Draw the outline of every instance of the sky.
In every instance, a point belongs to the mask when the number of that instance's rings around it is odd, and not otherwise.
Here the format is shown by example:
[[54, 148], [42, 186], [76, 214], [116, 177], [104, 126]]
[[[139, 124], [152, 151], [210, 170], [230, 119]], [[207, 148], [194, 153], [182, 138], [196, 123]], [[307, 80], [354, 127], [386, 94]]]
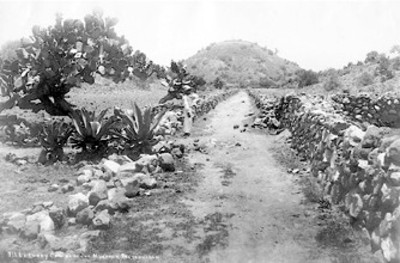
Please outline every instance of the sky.
[[308, 1], [304, 0], [290, 1], [253, 1], [245, 0], [229, 1], [199, 0], [186, 1], [154, 0], [140, 1], [133, 0], [127, 1], [114, 0], [110, 1], [21, 1], [17, 0], [9, 1], [0, 0], [0, 45], [12, 40], [31, 35], [31, 29], [33, 25], [47, 26], [54, 25], [56, 12], [61, 12], [64, 18], [76, 18], [81, 19], [95, 8], [103, 8], [104, 16], [117, 17], [119, 22], [116, 28], [118, 34], [126, 37], [134, 49], [140, 50], [157, 64], [168, 65], [171, 60], [181, 60], [189, 57], [210, 44], [226, 40], [239, 39], [257, 43], [262, 46], [273, 50], [277, 49], [279, 56], [298, 63], [303, 68], [317, 71], [332, 68], [340, 68], [351, 62], [363, 61], [368, 52], [374, 50], [388, 54], [392, 46], [400, 43], [400, 1]]

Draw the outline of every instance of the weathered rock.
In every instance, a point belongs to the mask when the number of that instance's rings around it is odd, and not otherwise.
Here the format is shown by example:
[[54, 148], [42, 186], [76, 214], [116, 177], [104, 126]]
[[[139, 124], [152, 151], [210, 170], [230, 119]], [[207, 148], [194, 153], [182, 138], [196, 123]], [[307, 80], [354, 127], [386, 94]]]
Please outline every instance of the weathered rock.
[[110, 171], [114, 174], [116, 174], [120, 168], [120, 164], [117, 163], [117, 162], [109, 160], [106, 160], [102, 165], [103, 170], [106, 172], [106, 171]]
[[170, 153], [171, 151], [171, 144], [163, 140], [162, 140], [159, 142], [154, 146], [153, 147], [153, 151], [156, 153]]
[[110, 215], [107, 210], [103, 210], [99, 214], [98, 213], [92, 221], [94, 228], [99, 229], [108, 229], [110, 225]]
[[140, 172], [142, 170], [143, 166], [138, 164], [137, 162], [131, 162], [120, 166], [120, 167], [117, 174], [118, 177], [121, 177], [121, 174], [133, 173]]
[[55, 228], [53, 220], [50, 217], [47, 211], [42, 211], [32, 215], [28, 215], [26, 218], [26, 222], [25, 222], [23, 231], [22, 232], [22, 236], [30, 240], [35, 239], [38, 235], [40, 233], [53, 233]]
[[119, 164], [120, 165], [126, 164], [127, 163], [132, 162], [132, 161], [128, 156], [124, 155], [113, 154], [108, 157], [108, 160], [113, 161]]
[[400, 166], [400, 139], [396, 140], [386, 149], [386, 157], [388, 161], [390, 164], [392, 163], [398, 166]]
[[105, 181], [101, 180], [96, 180], [98, 181], [93, 182], [93, 186], [92, 189], [88, 195], [90, 205], [96, 206], [99, 201], [107, 199], [107, 193], [108, 189], [106, 184]]
[[87, 196], [81, 193], [76, 193], [78, 194], [71, 195], [69, 196], [68, 207], [68, 213], [73, 216], [74, 216], [80, 211], [89, 206], [89, 200]]
[[140, 185], [140, 187], [144, 188], [145, 189], [153, 189], [157, 187], [157, 183], [156, 179], [153, 178], [149, 176], [144, 177], [146, 178], [142, 178]]
[[23, 214], [19, 212], [13, 212], [6, 216], [8, 220], [7, 221], [7, 232], [10, 234], [16, 234], [20, 232], [24, 227], [26, 219], [26, 216]]
[[73, 226], [77, 224], [76, 219], [77, 218], [72, 217], [74, 218], [68, 218], [67, 223], [68, 226]]
[[137, 196], [139, 193], [139, 188], [140, 184], [138, 179], [136, 178], [124, 178], [120, 180], [125, 190], [125, 195], [130, 198], [133, 197]]
[[76, 175], [81, 176], [89, 177], [89, 178], [93, 177], [93, 172], [92, 167], [88, 167], [86, 166], [82, 168], [76, 173]]
[[112, 177], [112, 172], [108, 171], [105, 172], [100, 175], [99, 176], [98, 178], [105, 181], [105, 182], [109, 182]]
[[76, 223], [84, 225], [90, 225], [94, 217], [94, 214], [92, 210], [88, 207], [84, 208], [84, 209], [77, 213], [76, 218]]
[[117, 210], [122, 212], [126, 211], [130, 208], [130, 204], [131, 205], [129, 200], [125, 195], [125, 190], [119, 189], [113, 188], [115, 189], [110, 189], [108, 193], [109, 193], [109, 197], [110, 205], [113, 210]]
[[40, 222], [40, 233], [53, 233], [55, 229], [55, 225], [53, 221], [49, 215], [47, 214]]
[[70, 183], [67, 184], [63, 186], [62, 186], [61, 190], [63, 194], [64, 193], [70, 192], [74, 190], [74, 186]]
[[183, 154], [181, 150], [179, 149], [181, 148], [173, 148], [171, 152], [172, 156], [174, 156], [174, 157], [179, 159], [183, 157]]
[[51, 187], [48, 188], [48, 192], [53, 192], [58, 190], [59, 189], [59, 185], [57, 184], [53, 184], [49, 186]]
[[136, 163], [143, 167], [149, 166], [149, 165], [153, 166], [157, 166], [159, 163], [159, 161], [156, 155], [142, 154], [141, 156], [140, 154], [140, 159], [136, 161]]
[[65, 224], [66, 220], [66, 214], [64, 209], [59, 207], [54, 206], [49, 209], [49, 215], [52, 220], [53, 220], [55, 227], [55, 228], [59, 229], [60, 228]]
[[76, 183], [78, 186], [91, 181], [92, 177], [93, 176], [89, 175], [81, 174], [83, 175], [79, 175], [76, 180]]
[[88, 246], [89, 242], [94, 240], [94, 239], [98, 238], [100, 234], [100, 230], [91, 230], [93, 231], [88, 231], [81, 234], [78, 241], [79, 243], [80, 248], [77, 250], [82, 253], [86, 253], [87, 251]]
[[99, 212], [105, 210], [106, 210], [110, 213], [109, 214], [113, 215], [118, 208], [115, 204], [112, 203], [108, 200], [101, 200], [96, 206], [94, 209], [95, 212]]
[[76, 236], [65, 237], [61, 238], [57, 237], [52, 234], [47, 233], [43, 234], [40, 234], [39, 239], [39, 244], [40, 244], [42, 248], [44, 248], [48, 245], [51, 250], [55, 252], [58, 251], [65, 252], [69, 251], [73, 251], [79, 248], [79, 244], [78, 237]]
[[38, 221], [32, 220], [27, 220], [21, 233], [21, 236], [29, 240], [33, 240], [36, 239], [40, 231], [40, 225]]
[[387, 236], [382, 238], [381, 239], [381, 247], [383, 254], [384, 258], [389, 262], [395, 262], [395, 260], [399, 260], [398, 255], [398, 248], [394, 243], [392, 235], [391, 234]]
[[52, 201], [46, 201], [42, 203], [42, 206], [47, 209], [48, 209], [54, 205], [54, 202]]
[[168, 171], [172, 172], [175, 171], [175, 162], [171, 154], [167, 153], [164, 153], [159, 155], [160, 166], [164, 171]]

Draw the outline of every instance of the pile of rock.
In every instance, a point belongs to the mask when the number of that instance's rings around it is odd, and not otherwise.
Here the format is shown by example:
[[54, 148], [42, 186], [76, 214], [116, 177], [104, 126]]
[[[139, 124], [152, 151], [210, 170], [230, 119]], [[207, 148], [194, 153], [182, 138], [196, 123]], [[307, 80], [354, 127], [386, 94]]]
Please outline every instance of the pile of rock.
[[374, 96], [370, 94], [362, 94], [352, 95], [345, 93], [341, 94], [338, 94], [332, 97], [332, 100], [337, 103], [337, 108], [342, 110], [346, 115], [357, 121], [366, 122], [373, 124], [379, 127], [387, 127], [400, 128], [400, 100], [398, 95], [393, 95], [387, 94], [379, 96]]
[[277, 106], [280, 104], [280, 100], [277, 98], [268, 98], [265, 96], [261, 96], [253, 92], [249, 92], [249, 94], [255, 101], [257, 106], [260, 110], [252, 125], [252, 128], [258, 128], [265, 129], [263, 128], [269, 129], [271, 133], [277, 134], [281, 132], [283, 127], [278, 119], [279, 110]]
[[369, 234], [373, 251], [381, 250], [385, 259], [389, 262], [398, 262], [400, 258], [400, 209], [399, 205], [400, 189], [400, 136], [391, 136], [389, 128], [381, 128], [371, 125], [365, 129], [347, 121], [345, 117], [335, 111], [332, 106], [316, 103], [311, 103], [306, 97], [286, 96], [281, 99], [280, 105], [276, 105], [276, 109], [280, 111], [280, 123], [292, 133], [292, 146], [304, 158], [310, 161], [312, 174], [318, 178], [328, 201], [343, 206], [356, 225], [360, 226]]
[[[164, 141], [155, 146], [159, 154], [143, 155], [136, 161], [132, 161], [128, 157], [114, 154], [96, 165], [78, 164], [75, 182], [70, 182], [61, 187], [57, 185], [51, 185], [48, 191], [58, 191], [62, 194], [69, 193], [65, 207], [57, 207], [51, 202], [43, 202], [35, 204], [32, 208], [17, 212], [7, 213], [0, 216], [0, 234], [9, 236], [16, 235], [27, 240], [37, 240], [44, 249], [47, 245], [53, 252], [58, 251], [65, 252], [69, 250], [84, 252], [87, 246], [87, 241], [94, 236], [97, 236], [100, 230], [108, 229], [112, 223], [112, 216], [119, 212], [126, 212], [131, 208], [134, 197], [151, 195], [152, 191], [159, 186], [156, 175], [160, 172], [169, 171], [175, 171], [175, 158], [183, 158], [184, 146]], [[65, 227], [71, 227], [78, 224], [85, 226], [95, 231], [88, 231], [79, 236], [60, 238], [55, 235], [55, 230]], [[68, 192], [76, 191], [72, 194]]]

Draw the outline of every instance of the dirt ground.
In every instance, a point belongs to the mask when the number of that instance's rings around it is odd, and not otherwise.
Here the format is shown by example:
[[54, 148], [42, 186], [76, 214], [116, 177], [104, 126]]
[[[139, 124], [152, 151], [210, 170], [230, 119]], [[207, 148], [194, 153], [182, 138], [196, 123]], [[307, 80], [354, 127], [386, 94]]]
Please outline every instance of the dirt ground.
[[[197, 191], [193, 195], [192, 201], [186, 201], [196, 217], [201, 217], [209, 213], [217, 211], [222, 214], [229, 214], [230, 218], [226, 221], [230, 227], [226, 242], [210, 251], [209, 258], [211, 262], [379, 262], [377, 258], [368, 255], [368, 247], [353, 240], [346, 245], [341, 247], [333, 246], [329, 236], [323, 237], [323, 232], [327, 229], [329, 222], [317, 222], [323, 213], [316, 203], [306, 202], [297, 176], [286, 172], [286, 168], [278, 163], [272, 150], [280, 141], [276, 137], [253, 131], [243, 131], [246, 124], [251, 123], [251, 116], [256, 110], [246, 93], [242, 92], [219, 105], [210, 117], [210, 121], [206, 128], [197, 136], [201, 141], [211, 146], [207, 154], [196, 152], [188, 157], [193, 162], [200, 162], [205, 164], [201, 173], [205, 177]], [[336, 238], [346, 239], [348, 232]], [[236, 124], [239, 128], [233, 129]]]
[[[115, 215], [112, 220], [112, 226], [90, 244], [88, 254], [116, 255], [121, 253], [143, 256], [154, 256], [154, 259], [106, 260], [102, 262], [300, 262], [330, 262], [334, 263], [355, 262], [380, 262], [380, 255], [372, 255], [361, 233], [352, 230], [341, 213], [333, 208], [325, 208], [322, 203], [308, 201], [304, 194], [304, 178], [308, 178], [307, 167], [292, 156], [286, 155], [285, 135], [273, 136], [248, 128], [257, 111], [246, 92], [241, 92], [218, 105], [213, 112], [197, 121], [190, 137], [176, 139], [187, 146], [184, 160], [178, 162], [176, 172], [155, 174], [159, 187], [151, 191], [151, 195], [135, 197], [129, 212]], [[78, 168], [60, 164], [56, 166], [44, 167], [33, 163], [38, 149], [27, 150], [3, 147], [0, 152], [2, 170], [0, 174], [0, 213], [23, 210], [32, 206], [35, 202], [52, 200], [58, 206], [65, 207], [66, 194], [46, 192], [51, 183], [63, 184], [74, 181], [74, 172]], [[35, 241], [27, 242], [17, 237], [0, 237], [0, 251], [14, 250], [33, 251], [40, 253], [50, 253], [46, 248], [39, 248]], [[18, 166], [4, 161], [4, 157], [9, 151], [21, 156], [31, 156], [30, 163]], [[57, 234], [62, 236], [85, 232], [85, 227], [76, 226], [64, 229]], [[94, 258], [72, 260], [63, 258], [56, 262], [100, 262]], [[40, 260], [23, 261], [13, 260], [12, 262], [40, 262]], [[288, 167], [299, 171], [289, 173]], [[80, 191], [79, 187], [71, 193]], [[286, 163], [281, 160], [287, 158]]]

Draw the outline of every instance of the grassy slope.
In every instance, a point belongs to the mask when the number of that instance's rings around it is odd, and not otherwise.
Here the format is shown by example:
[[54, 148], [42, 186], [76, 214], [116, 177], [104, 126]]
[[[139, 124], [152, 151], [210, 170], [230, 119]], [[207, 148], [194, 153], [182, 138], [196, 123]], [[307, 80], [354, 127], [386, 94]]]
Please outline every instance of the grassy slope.
[[188, 70], [192, 73], [204, 77], [207, 82], [213, 81], [217, 76], [223, 79], [228, 83], [235, 84], [239, 82], [247, 84], [253, 81], [257, 82], [262, 78], [267, 77], [271, 79], [277, 79], [284, 74], [284, 70], [292, 72], [299, 68], [294, 64], [274, 54], [268, 49], [257, 44], [239, 40], [235, 41], [226, 41], [215, 44], [212, 44], [186, 60], [185, 62], [188, 66]]
[[[379, 95], [385, 93], [400, 94], [400, 71], [393, 71], [395, 77], [382, 83], [380, 80], [380, 76], [374, 76], [374, 71], [378, 64], [364, 64], [362, 65], [355, 65], [350, 68], [337, 70], [336, 71], [339, 75], [339, 80], [340, 86], [332, 90], [328, 91], [324, 89], [324, 83], [329, 79], [325, 74], [320, 74], [319, 79], [319, 83], [299, 89], [282, 88], [270, 90], [264, 89], [257, 89], [263, 93], [267, 93], [276, 96], [281, 96], [290, 93], [304, 93], [312, 95], [332, 95], [339, 92], [347, 91], [351, 94], [370, 93], [370, 94]], [[373, 81], [370, 85], [362, 86], [359, 83], [359, 77], [365, 72], [373, 76]]]

